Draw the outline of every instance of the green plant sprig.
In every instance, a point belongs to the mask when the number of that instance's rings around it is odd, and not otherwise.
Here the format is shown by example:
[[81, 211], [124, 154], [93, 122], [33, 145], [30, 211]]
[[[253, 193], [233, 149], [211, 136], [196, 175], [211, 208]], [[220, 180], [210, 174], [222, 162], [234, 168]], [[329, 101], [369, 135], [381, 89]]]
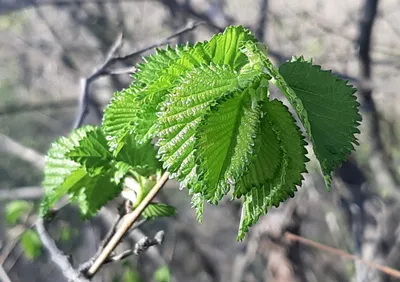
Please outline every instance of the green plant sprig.
[[[41, 211], [43, 216], [65, 194], [70, 195], [70, 201], [78, 205], [83, 215], [87, 217], [94, 215], [109, 200], [119, 195], [126, 177], [147, 178], [160, 175], [163, 169], [190, 191], [198, 220], [202, 220], [204, 201], [216, 204], [232, 189], [234, 198], [243, 199], [243, 210], [237, 239], [242, 239], [250, 226], [271, 207], [276, 206], [295, 194], [303, 179], [302, 174], [306, 172], [307, 152], [304, 137], [293, 116], [282, 102], [270, 99], [269, 83], [275, 84], [287, 98], [305, 129], [321, 167], [327, 187], [330, 188], [332, 173], [349, 155], [357, 143], [356, 136], [361, 119], [355, 94], [356, 89], [340, 78], [300, 57], [284, 63], [276, 68], [268, 58], [267, 48], [256, 40], [250, 31], [240, 26], [232, 26], [204, 42], [156, 51], [154, 55], [144, 58], [144, 63], [138, 64], [133, 83], [128, 88], [115, 94], [105, 111], [102, 127], [85, 126], [75, 131], [67, 138], [60, 138], [48, 152], [44, 179], [45, 195]], [[160, 207], [160, 213], [152, 206], [147, 214], [164, 216], [174, 213], [167, 207]], [[156, 140], [157, 151], [151, 143]]]

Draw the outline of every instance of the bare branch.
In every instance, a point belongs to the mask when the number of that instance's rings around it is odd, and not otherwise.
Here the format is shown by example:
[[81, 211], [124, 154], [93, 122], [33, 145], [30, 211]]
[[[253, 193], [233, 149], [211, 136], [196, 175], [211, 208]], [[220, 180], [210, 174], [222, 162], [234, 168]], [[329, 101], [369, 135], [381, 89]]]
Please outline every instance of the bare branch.
[[27, 0], [21, 0], [17, 1], [11, 1], [10, 3], [4, 2], [0, 4], [0, 15], [20, 10], [25, 9], [31, 8], [34, 6], [52, 6], [65, 7], [67, 6], [97, 3], [99, 4], [104, 3], [132, 2], [151, 1], [153, 0], [41, 0], [37, 1]]
[[163, 241], [164, 235], [164, 231], [160, 231], [158, 232], [157, 232], [153, 239], [150, 238], [146, 236], [140, 239], [135, 245], [134, 249], [132, 250], [127, 250], [123, 252], [121, 254], [110, 256], [106, 261], [105, 259], [104, 264], [106, 264], [122, 260], [134, 254], [138, 255], [146, 251], [152, 246], [157, 245], [161, 245]]
[[79, 272], [73, 268], [67, 256], [65, 255], [59, 250], [54, 241], [47, 232], [45, 228], [44, 218], [39, 217], [35, 225], [39, 236], [44, 246], [49, 253], [52, 260], [60, 269], [64, 275], [69, 281], [80, 282], [89, 282], [89, 280], [85, 279]]
[[294, 234], [289, 232], [285, 232], [284, 236], [287, 240], [294, 241], [298, 242], [311, 247], [340, 256], [346, 259], [352, 260], [363, 264], [371, 268], [376, 269], [386, 274], [396, 278], [400, 278], [400, 271], [386, 266], [383, 266], [373, 262], [367, 261], [349, 253], [342, 250], [331, 247], [325, 245], [300, 236]]
[[8, 275], [4, 269], [2, 265], [0, 265], [0, 277], [1, 281], [6, 282], [12, 282]]
[[107, 259], [104, 263], [105, 264], [122, 260], [134, 254], [134, 251], [132, 250], [127, 250], [121, 253], [122, 254], [112, 256]]
[[265, 34], [266, 26], [268, 11], [268, 0], [259, 0], [259, 18], [257, 22], [256, 30], [255, 34], [258, 39], [263, 42], [264, 40], [265, 42]]
[[14, 114], [31, 112], [45, 110], [52, 110], [52, 111], [61, 109], [74, 107], [77, 105], [77, 101], [74, 99], [69, 99], [67, 100], [55, 101], [33, 104], [25, 104], [11, 105], [0, 108], [0, 115], [10, 115]]
[[[89, 112], [89, 102], [91, 101], [90, 88], [91, 83], [101, 77], [104, 76], [117, 74], [121, 69], [113, 69], [112, 66], [117, 63], [126, 61], [135, 57], [145, 52], [160, 46], [168, 44], [172, 39], [180, 35], [193, 30], [205, 22], [189, 22], [186, 26], [173, 33], [169, 36], [150, 45], [131, 52], [125, 55], [121, 56], [118, 54], [121, 47], [123, 38], [122, 34], [119, 34], [110, 49], [103, 63], [95, 69], [93, 71], [91, 75], [86, 78], [81, 78], [81, 91], [78, 114], [73, 128], [77, 128], [82, 125], [85, 118]], [[135, 72], [133, 66], [131, 72]]]
[[162, 230], [158, 232], [157, 232], [153, 239], [152, 239], [148, 237], [144, 237], [135, 244], [134, 250], [134, 254], [138, 255], [143, 252], [145, 251], [152, 246], [157, 245], [161, 245], [164, 240], [164, 231]]
[[0, 189], [0, 201], [22, 200], [36, 200], [40, 199], [43, 195], [43, 188], [39, 186], [28, 186], [26, 187], [18, 187], [10, 189]]
[[[369, 164], [372, 170], [376, 172], [376, 180], [381, 187], [385, 187], [391, 192], [394, 197], [399, 198], [400, 194], [398, 188], [400, 185], [400, 181], [390, 155], [386, 149], [381, 134], [381, 129], [380, 122], [381, 116], [377, 109], [376, 104], [373, 98], [372, 88], [368, 87], [364, 88], [362, 84], [359, 91], [363, 106], [366, 110], [364, 116], [364, 120], [367, 126], [371, 144], [371, 155], [369, 159]], [[363, 15], [360, 22], [359, 29], [359, 36], [358, 41], [361, 76], [362, 81], [372, 81], [372, 70], [370, 54], [372, 38], [372, 32], [378, 9], [378, 0], [365, 0], [364, 4]]]
[[44, 156], [40, 153], [19, 143], [6, 135], [0, 134], [0, 144], [2, 144], [2, 146], [0, 146], [0, 150], [7, 153], [11, 154], [31, 164], [35, 167], [40, 170], [43, 170], [45, 161]]

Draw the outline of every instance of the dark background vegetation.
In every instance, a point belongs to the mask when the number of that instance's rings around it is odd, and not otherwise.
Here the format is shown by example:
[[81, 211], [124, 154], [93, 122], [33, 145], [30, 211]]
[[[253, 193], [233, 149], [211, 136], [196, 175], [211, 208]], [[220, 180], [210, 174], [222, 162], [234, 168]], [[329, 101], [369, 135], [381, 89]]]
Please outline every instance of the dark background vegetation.
[[[291, 1], [287, 0], [179, 0], [86, 0], [0, 0], [0, 281], [67, 281], [42, 249], [40, 255], [29, 258], [20, 237], [35, 221], [37, 205], [42, 193], [43, 156], [56, 137], [68, 134], [83, 115], [85, 123], [100, 124], [102, 111], [114, 92], [128, 86], [131, 80], [127, 69], [140, 61], [141, 56], [132, 56], [113, 65], [108, 74], [92, 81], [87, 80], [104, 61], [110, 48], [120, 33], [124, 34], [121, 54], [126, 54], [155, 43], [187, 25], [189, 21], [205, 21], [203, 25], [174, 39], [172, 44], [205, 40], [229, 24], [241, 24], [251, 29], [269, 48], [269, 55], [277, 65], [294, 55], [303, 55], [346, 79], [357, 87], [363, 119], [357, 150], [335, 174], [332, 191], [327, 193], [315, 158], [308, 165], [309, 172], [295, 198], [270, 211], [254, 226], [244, 242], [236, 243], [236, 236], [240, 213], [240, 203], [224, 201], [217, 207], [207, 205], [203, 224], [197, 223], [186, 191], [179, 191], [175, 182], [169, 183], [158, 198], [178, 208], [178, 216], [172, 219], [160, 219], [135, 230], [122, 244], [126, 249], [145, 234], [152, 235], [160, 229], [165, 230], [166, 238], [162, 246], [150, 249], [139, 257], [133, 256], [121, 262], [105, 266], [93, 281], [248, 281], [396, 281], [396, 272], [389, 274], [320, 247], [312, 247], [290, 236], [295, 234], [347, 252], [365, 260], [396, 269], [400, 269], [400, 146], [400, 97], [398, 93], [400, 60], [400, 2], [393, 0], [324, 1], [320, 0]], [[111, 203], [94, 219], [82, 223], [75, 208], [66, 207], [51, 224], [50, 233], [64, 252], [71, 255], [75, 266], [88, 259], [95, 251], [116, 213], [115, 204]], [[8, 202], [23, 199], [26, 208], [15, 224], [6, 223], [4, 215]], [[83, 82], [90, 85], [84, 99]]]

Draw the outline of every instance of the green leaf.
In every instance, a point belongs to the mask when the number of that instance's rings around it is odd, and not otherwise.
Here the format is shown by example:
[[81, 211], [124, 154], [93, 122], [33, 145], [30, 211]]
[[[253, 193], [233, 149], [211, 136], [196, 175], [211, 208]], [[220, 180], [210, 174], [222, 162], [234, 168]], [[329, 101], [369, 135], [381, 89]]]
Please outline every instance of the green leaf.
[[195, 210], [196, 220], [201, 223], [202, 223], [203, 219], [203, 215], [204, 209], [205, 200], [204, 196], [200, 193], [193, 193], [193, 190], [191, 191], [193, 195], [192, 196], [191, 202], [192, 208], [196, 209]]
[[47, 153], [44, 173], [45, 177], [42, 185], [44, 188], [44, 199], [42, 200], [40, 213], [43, 217], [53, 205], [71, 188], [67, 186], [63, 183], [68, 179], [73, 182], [77, 181], [76, 177], [71, 174], [80, 168], [80, 164], [67, 158], [66, 159], [66, 154], [74, 148], [79, 146], [79, 141], [86, 136], [88, 132], [95, 130], [95, 127], [91, 126], [85, 126], [76, 130], [68, 137], [61, 137], [55, 142]]
[[62, 242], [66, 242], [70, 241], [73, 235], [74, 231], [69, 225], [63, 225], [60, 227], [59, 234], [59, 241]]
[[330, 189], [331, 176], [334, 169], [345, 160], [354, 148], [352, 144], [358, 144], [354, 134], [359, 133], [358, 126], [361, 119], [358, 109], [359, 105], [354, 94], [356, 89], [328, 71], [321, 70], [320, 66], [313, 65], [311, 60], [305, 61], [303, 57], [293, 59], [281, 65], [278, 70], [266, 56], [265, 46], [251, 42], [246, 42], [241, 49], [248, 57], [251, 64], [264, 67], [266, 72], [274, 79], [270, 80], [282, 91], [294, 108], [305, 128], [313, 144], [314, 151], [321, 165], [326, 185]]
[[53, 145], [49, 152], [46, 161], [44, 186], [45, 190], [45, 195], [41, 207], [41, 215], [44, 216], [53, 205], [65, 194], [69, 194], [71, 201], [79, 206], [81, 214], [86, 218], [95, 215], [97, 210], [120, 193], [121, 189], [121, 185], [117, 185], [131, 167], [128, 165], [114, 160], [108, 149], [107, 143], [100, 129], [91, 126], [76, 130], [68, 139], [63, 137]]
[[184, 46], [177, 46], [173, 49], [168, 45], [165, 50], [161, 49], [156, 49], [155, 54], [143, 58], [144, 61], [145, 62], [137, 65], [137, 70], [134, 75], [135, 83], [139, 83], [143, 86], [149, 85], [159, 78], [160, 74], [167, 68], [175, 61], [182, 56], [182, 53], [186, 52], [191, 46], [188, 44]]
[[111, 149], [114, 150], [122, 143], [126, 135], [129, 134], [132, 127], [135, 121], [137, 112], [139, 111], [139, 106], [136, 100], [136, 93], [138, 90], [135, 86], [131, 86], [131, 87], [115, 94], [114, 95], [104, 112], [102, 127], [105, 134], [108, 142]]
[[19, 200], [8, 202], [5, 208], [5, 216], [7, 223], [12, 224], [12, 225], [16, 224], [20, 217], [25, 214], [30, 210], [31, 206], [27, 201]]
[[174, 51], [168, 47], [166, 51], [161, 51], [149, 58], [150, 65], [144, 64], [140, 66], [140, 71], [137, 76], [138, 80], [135, 84], [115, 97], [110, 106], [106, 109], [103, 124], [108, 139], [115, 143], [120, 143], [124, 136], [130, 132], [135, 132], [135, 139], [141, 142], [147, 142], [156, 135], [157, 131], [154, 125], [157, 120], [157, 116], [158, 106], [164, 101], [165, 97], [175, 86], [179, 85], [180, 78], [197, 67], [212, 63], [230, 66], [235, 70], [240, 70], [240, 68], [248, 62], [246, 56], [238, 51], [241, 42], [246, 41], [257, 41], [248, 30], [239, 26], [237, 27], [229, 27], [222, 33], [216, 35], [208, 42], [199, 43], [192, 47], [187, 46], [183, 47], [179, 47]]
[[[359, 112], [359, 105], [354, 94], [356, 89], [328, 71], [321, 70], [320, 66], [313, 65], [301, 58], [297, 61], [285, 63], [279, 67], [279, 72], [284, 80], [277, 79], [277, 85], [280, 85], [288, 99], [294, 106], [312, 141], [315, 154], [320, 163], [326, 184], [329, 189], [330, 186], [332, 173], [337, 166], [341, 164], [354, 149], [353, 144], [358, 144], [354, 134], [360, 133], [357, 127], [362, 118]], [[283, 85], [284, 83], [294, 91], [288, 91]]]
[[202, 191], [195, 191], [203, 193], [205, 199], [215, 204], [228, 192], [231, 186], [238, 182], [247, 169], [252, 159], [254, 143], [261, 113], [258, 103], [252, 103], [251, 97], [255, 95], [256, 89], [250, 88], [242, 92], [238, 92], [231, 96], [227, 96], [223, 101], [218, 101], [218, 106], [213, 107], [210, 113], [204, 117], [203, 121], [196, 133], [196, 138], [198, 141], [195, 146], [198, 169], [198, 176], [202, 181]]
[[305, 148], [306, 143], [293, 117], [285, 106], [280, 101], [274, 100], [265, 102], [263, 109], [264, 116], [261, 121], [258, 141], [255, 149], [257, 154], [255, 160], [250, 167], [248, 172], [241, 180], [235, 188], [235, 195], [237, 196], [245, 193], [245, 199], [239, 232], [238, 239], [242, 239], [250, 226], [257, 222], [259, 217], [267, 212], [267, 208], [277, 206], [288, 198], [294, 196], [294, 192], [297, 190], [296, 186], [300, 186], [303, 178], [301, 174], [306, 172], [305, 164], [308, 160], [306, 156], [307, 152]]
[[135, 80], [133, 84], [128, 88], [116, 94], [107, 108], [104, 113], [103, 124], [103, 128], [109, 142], [111, 148], [114, 149], [122, 143], [125, 137], [135, 131], [135, 138], [141, 143], [147, 142], [152, 138], [152, 134], [154, 130], [153, 125], [156, 118], [154, 104], [152, 107], [148, 106], [149, 111], [141, 108], [148, 102], [138, 98], [145, 96], [139, 92], [147, 92], [147, 87], [160, 77], [161, 73], [186, 50], [188, 46], [183, 47], [179, 46], [175, 49], [171, 49], [168, 45], [166, 50], [157, 50], [155, 54], [148, 57], [144, 58], [145, 64], [139, 64], [138, 69], [134, 76]]
[[195, 164], [193, 152], [194, 148], [196, 130], [201, 121], [202, 117], [210, 108], [212, 104], [215, 104], [217, 99], [230, 92], [238, 89], [238, 82], [237, 75], [229, 66], [222, 66], [213, 65], [202, 67], [194, 70], [193, 73], [188, 73], [187, 77], [183, 78], [179, 86], [172, 93], [168, 95], [166, 100], [162, 107], [158, 121], [159, 151], [164, 168], [180, 181], [185, 181], [184, 179], [193, 169]]
[[70, 196], [71, 202], [76, 204], [79, 206], [81, 214], [84, 218], [89, 218], [96, 215], [97, 211], [102, 207], [109, 201], [113, 199], [121, 193], [122, 187], [111, 181], [110, 175], [97, 175], [96, 177], [92, 177], [88, 174], [82, 172], [83, 168], [81, 171], [83, 175], [74, 185], [68, 185], [70, 188], [68, 192]]
[[[41, 210], [44, 214], [63, 194], [68, 194], [86, 217], [92, 215], [108, 201], [117, 195], [126, 181], [131, 178], [138, 182], [139, 191], [132, 192], [135, 206], [139, 203], [155, 180], [161, 173], [161, 162], [156, 159], [156, 151], [151, 142], [157, 141], [159, 158], [163, 162], [162, 166], [188, 190], [198, 218], [201, 222], [205, 200], [215, 204], [233, 187], [233, 197], [244, 197], [244, 205], [239, 234], [240, 239], [266, 210], [293, 196], [302, 179], [306, 161], [303, 137], [288, 109], [278, 102], [269, 100], [268, 86], [271, 81], [286, 95], [296, 111], [312, 142], [328, 187], [333, 169], [343, 161], [353, 148], [360, 118], [353, 88], [334, 76], [300, 57], [294, 58], [277, 69], [267, 57], [267, 48], [256, 40], [247, 29], [240, 27], [227, 27], [223, 33], [215, 35], [210, 40], [191, 46], [168, 47], [145, 59], [134, 76], [135, 81], [129, 88], [117, 93], [105, 111], [102, 129], [91, 128], [75, 131], [71, 137], [58, 140], [49, 152], [44, 184], [45, 196]], [[163, 215], [162, 211], [150, 206], [148, 216]]]
[[41, 254], [41, 250], [42, 244], [40, 239], [37, 233], [30, 229], [26, 229], [21, 238], [21, 243], [23, 250], [24, 248], [25, 255], [29, 260], [33, 260]]
[[125, 282], [139, 282], [141, 281], [139, 273], [130, 266], [126, 266], [125, 268], [124, 266], [124, 273], [122, 281]]
[[170, 271], [168, 267], [168, 266], [165, 265], [160, 267], [155, 271], [154, 276], [154, 280], [157, 282], [168, 282], [171, 280], [171, 276]]
[[86, 136], [82, 138], [79, 142], [79, 146], [77, 146], [71, 150], [66, 154], [66, 157], [80, 164], [85, 167], [86, 171], [90, 174], [94, 176], [108, 170], [112, 167], [112, 162], [113, 158], [111, 153], [109, 150], [107, 142], [100, 127], [95, 129], [94, 131], [87, 132]]
[[173, 207], [166, 204], [158, 203], [150, 203], [143, 212], [142, 216], [147, 219], [152, 219], [160, 217], [165, 217], [174, 216], [176, 213], [176, 209]]
[[125, 139], [125, 143], [119, 151], [116, 156], [116, 160], [129, 164], [132, 168], [134, 170], [143, 176], [148, 176], [157, 172], [157, 170], [161, 169], [161, 162], [156, 158], [157, 154], [157, 150], [155, 149], [153, 144], [149, 141], [145, 143], [141, 144], [135, 140], [135, 136], [133, 134], [129, 134]]

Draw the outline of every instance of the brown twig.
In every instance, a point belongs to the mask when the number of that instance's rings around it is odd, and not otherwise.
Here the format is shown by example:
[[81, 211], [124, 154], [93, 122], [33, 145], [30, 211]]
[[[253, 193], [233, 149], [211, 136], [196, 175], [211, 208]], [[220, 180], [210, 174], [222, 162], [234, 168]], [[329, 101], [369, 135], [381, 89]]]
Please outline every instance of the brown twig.
[[44, 110], [51, 110], [51, 111], [68, 108], [75, 107], [77, 103], [75, 99], [67, 99], [65, 100], [55, 101], [33, 104], [27, 103], [29, 104], [24, 104], [10, 105], [0, 108], [0, 115], [9, 115], [23, 113], [39, 111]]
[[89, 269], [87, 275], [90, 279], [99, 269], [104, 262], [110, 255], [112, 251], [116, 248], [120, 241], [139, 217], [144, 210], [153, 199], [167, 181], [169, 177], [169, 173], [165, 172], [160, 179], [147, 195], [141, 202], [136, 209], [126, 215], [121, 225], [109, 242], [105, 247], [102, 252]]
[[[92, 71], [93, 72], [87, 77], [81, 79], [81, 92], [78, 113], [74, 124], [74, 128], [78, 128], [82, 125], [85, 118], [89, 112], [89, 103], [91, 102], [90, 87], [91, 83], [101, 77], [105, 76], [118, 74], [122, 71], [111, 67], [119, 62], [124, 62], [152, 49], [168, 44], [172, 39], [182, 34], [193, 30], [205, 22], [189, 22], [185, 27], [181, 28], [165, 38], [147, 46], [131, 52], [125, 55], [118, 55], [123, 42], [123, 38], [122, 34], [119, 34], [113, 44], [110, 48], [103, 63]], [[126, 73], [127, 69], [123, 69], [123, 73]], [[134, 69], [132, 66], [131, 73]]]
[[79, 271], [75, 270], [68, 259], [68, 257], [61, 252], [56, 245], [54, 241], [47, 232], [45, 228], [44, 218], [38, 217], [36, 224], [36, 229], [44, 247], [49, 253], [50, 257], [54, 263], [58, 266], [63, 273], [65, 277], [69, 279], [69, 281], [84, 282], [88, 282], [88, 280], [81, 275]]
[[265, 33], [267, 29], [266, 27], [268, 11], [268, 0], [259, 0], [259, 13], [258, 17], [257, 25], [255, 28], [255, 34], [259, 41], [260, 40], [261, 42], [265, 41]]
[[25, 187], [18, 187], [10, 189], [0, 189], [0, 203], [1, 201], [22, 200], [36, 200], [40, 199], [43, 195], [43, 188], [39, 186], [29, 186]]
[[0, 280], [4, 282], [12, 282], [8, 275], [4, 269], [2, 265], [0, 265]]
[[9, 137], [5, 135], [1, 134], [0, 135], [0, 144], [3, 144], [0, 146], [0, 150], [16, 156], [17, 157], [31, 164], [35, 167], [40, 170], [43, 170], [45, 161], [44, 160], [44, 156], [36, 151], [23, 145]]
[[369, 267], [380, 271], [384, 273], [393, 277], [400, 278], [400, 271], [387, 266], [383, 266], [379, 264], [365, 260], [349, 253], [345, 251], [328, 246], [300, 236], [294, 234], [289, 232], [285, 232], [284, 236], [287, 240], [294, 241], [298, 242], [311, 247], [340, 256], [347, 259], [361, 263]]

